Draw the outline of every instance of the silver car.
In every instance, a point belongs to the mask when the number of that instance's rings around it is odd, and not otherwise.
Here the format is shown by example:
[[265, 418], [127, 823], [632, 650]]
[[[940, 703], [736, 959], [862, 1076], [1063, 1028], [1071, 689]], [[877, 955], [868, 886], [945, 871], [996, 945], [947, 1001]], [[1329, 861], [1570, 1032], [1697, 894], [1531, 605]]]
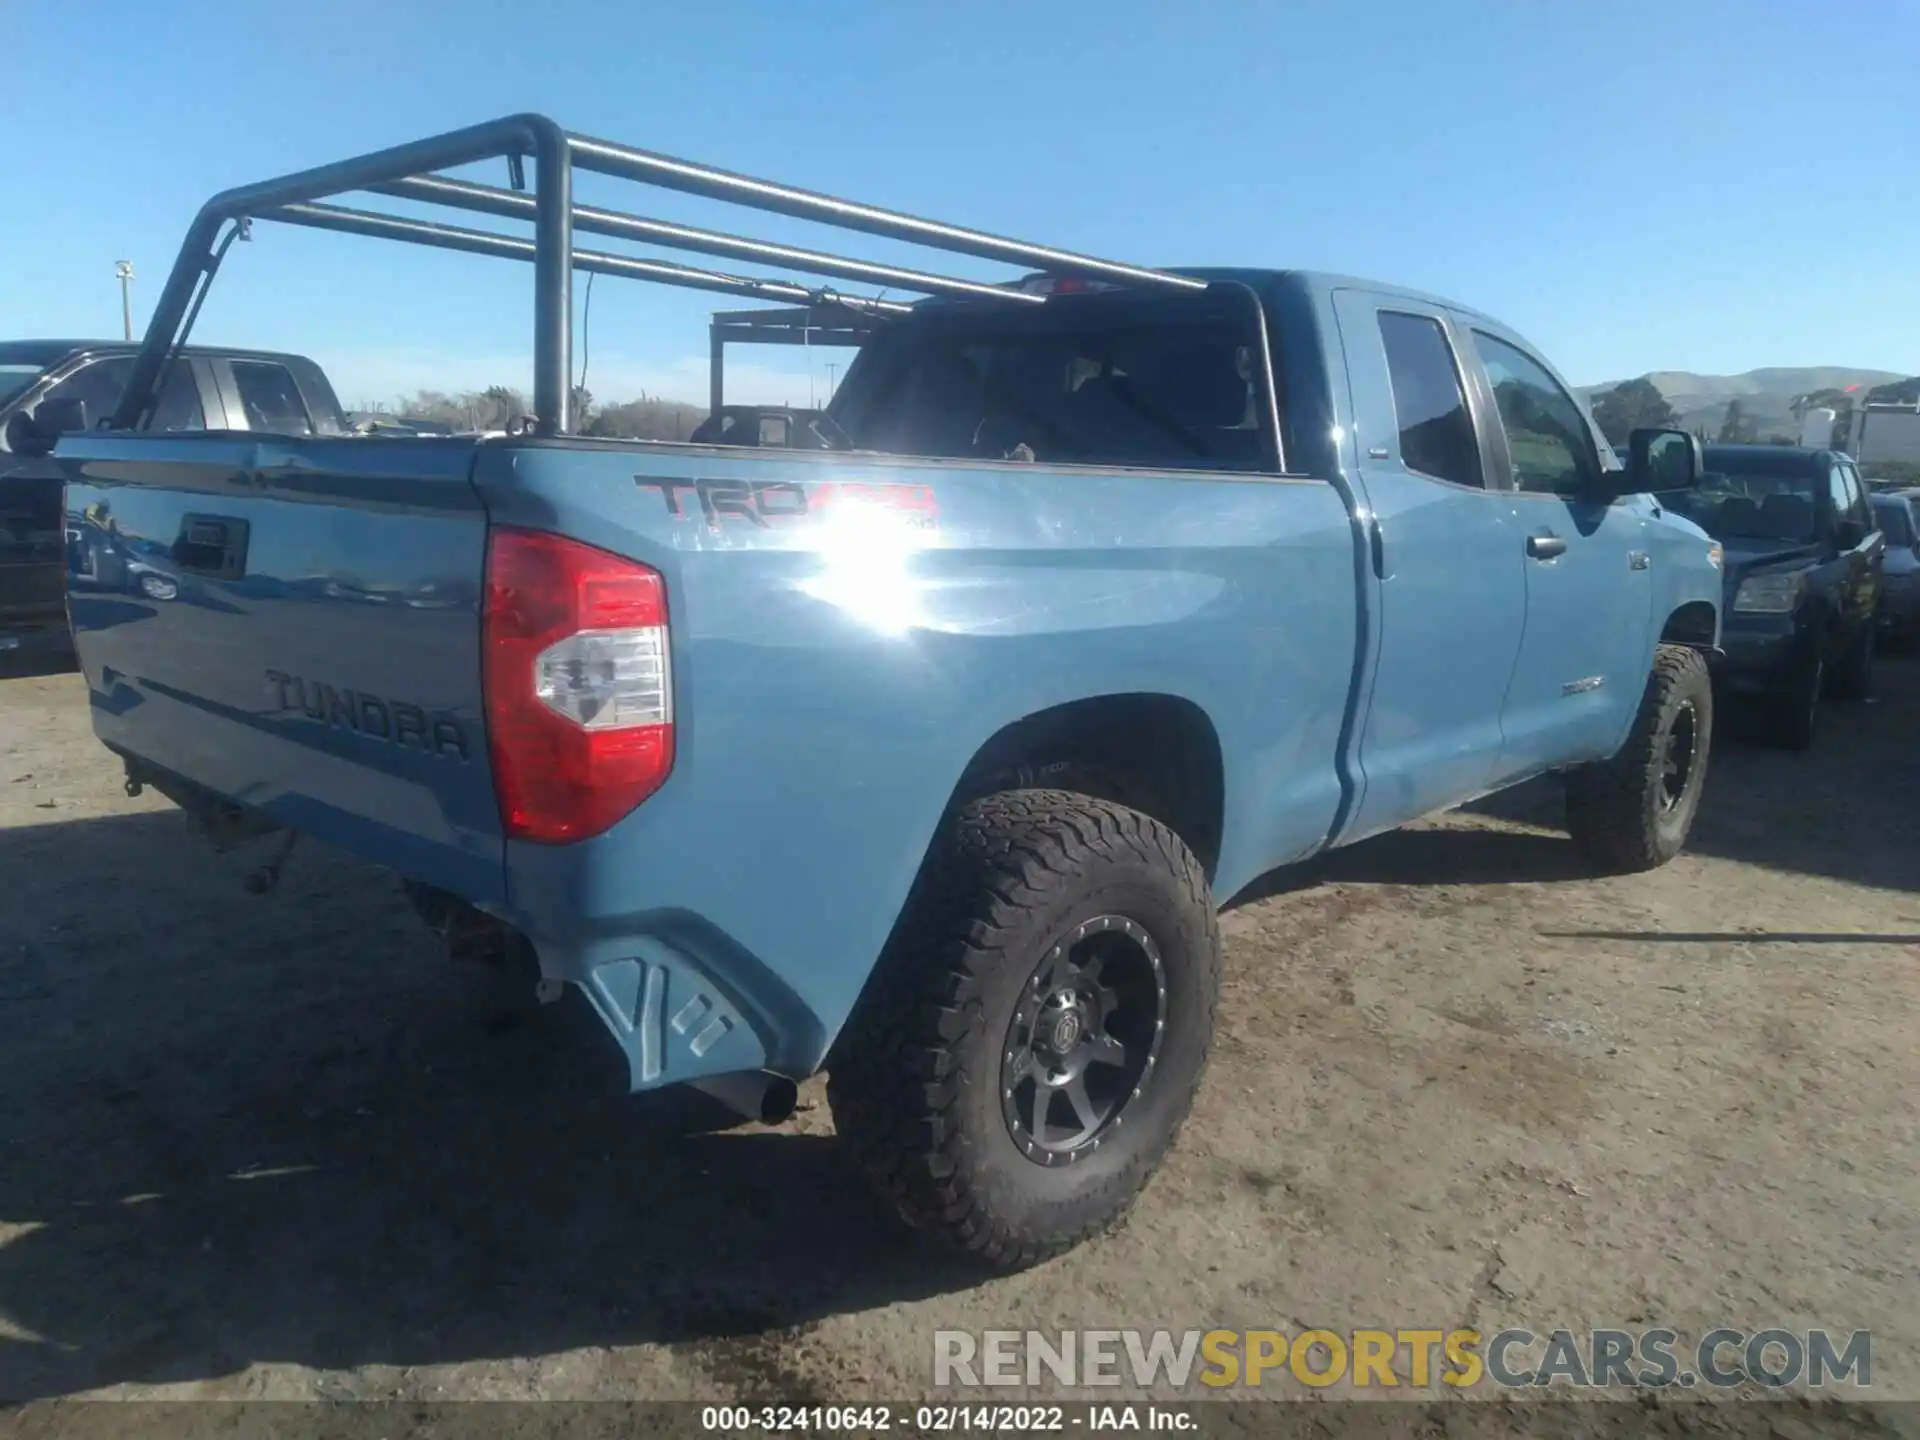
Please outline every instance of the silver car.
[[1920, 491], [1909, 490], [1875, 494], [1871, 497], [1875, 517], [1885, 538], [1884, 567], [1884, 588], [1878, 615], [1880, 635], [1891, 646], [1910, 648], [1920, 641]]

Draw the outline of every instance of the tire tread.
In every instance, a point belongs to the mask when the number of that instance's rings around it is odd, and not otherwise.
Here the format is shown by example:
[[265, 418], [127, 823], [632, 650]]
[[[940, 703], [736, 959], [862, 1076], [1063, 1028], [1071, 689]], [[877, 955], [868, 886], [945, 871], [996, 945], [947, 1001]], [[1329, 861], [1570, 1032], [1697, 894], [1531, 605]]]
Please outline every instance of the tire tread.
[[[1070, 790], [1026, 789], [991, 793], [964, 806], [942, 834], [829, 1066], [829, 1103], [856, 1164], [909, 1227], [932, 1232], [997, 1271], [1024, 1269], [1066, 1251], [1121, 1222], [1191, 1110], [1191, 1091], [1164, 1137], [1114, 1177], [1112, 1202], [1101, 1217], [1068, 1234], [1035, 1234], [1011, 1222], [973, 1185], [974, 1173], [964, 1161], [968, 1137], [956, 1111], [978, 1077], [968, 1074], [962, 1043], [974, 1035], [987, 979], [1021, 959], [1010, 953], [1023, 939], [1021, 919], [1104, 863], [1138, 863], [1169, 871], [1206, 924], [1201, 956], [1207, 1010], [1203, 1034], [1211, 1035], [1221, 972], [1218, 921], [1200, 862], [1170, 829], [1143, 813]], [[1203, 1054], [1191, 1089], [1196, 1092], [1207, 1065]]]

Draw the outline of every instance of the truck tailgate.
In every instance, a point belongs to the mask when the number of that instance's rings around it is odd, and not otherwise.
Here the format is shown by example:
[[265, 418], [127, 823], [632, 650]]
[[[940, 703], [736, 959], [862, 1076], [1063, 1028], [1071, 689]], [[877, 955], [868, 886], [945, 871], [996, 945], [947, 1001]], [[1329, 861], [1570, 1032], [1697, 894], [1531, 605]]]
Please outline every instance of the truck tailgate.
[[85, 437], [60, 446], [68, 483], [70, 612], [99, 737], [113, 748], [295, 827], [482, 902], [502, 892], [502, 842], [483, 729], [480, 615], [487, 518], [470, 480], [474, 446], [464, 441], [366, 438], [269, 441], [231, 436]]

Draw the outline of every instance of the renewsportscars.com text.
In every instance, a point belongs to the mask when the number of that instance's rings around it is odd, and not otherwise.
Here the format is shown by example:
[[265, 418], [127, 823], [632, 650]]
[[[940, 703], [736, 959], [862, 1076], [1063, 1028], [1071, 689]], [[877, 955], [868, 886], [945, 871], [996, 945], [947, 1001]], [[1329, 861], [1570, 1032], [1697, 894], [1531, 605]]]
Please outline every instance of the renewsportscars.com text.
[[935, 1331], [933, 1381], [936, 1388], [1058, 1385], [1069, 1388], [1127, 1386], [1142, 1390], [1300, 1385], [1320, 1389], [1344, 1382], [1356, 1388], [1498, 1387], [1503, 1388], [1732, 1388], [1743, 1385], [1870, 1388], [1872, 1375], [1871, 1331], [1713, 1329], [1689, 1344], [1671, 1329], [1534, 1332], [1513, 1327], [1488, 1334], [1473, 1329], [1229, 1330]]

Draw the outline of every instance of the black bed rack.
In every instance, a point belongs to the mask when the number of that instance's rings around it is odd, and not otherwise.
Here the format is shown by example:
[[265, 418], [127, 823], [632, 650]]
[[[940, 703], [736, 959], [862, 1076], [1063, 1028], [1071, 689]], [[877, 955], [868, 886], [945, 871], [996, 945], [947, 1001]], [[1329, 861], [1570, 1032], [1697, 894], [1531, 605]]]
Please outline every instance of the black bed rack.
[[[141, 429], [151, 411], [166, 360], [183, 344], [228, 247], [258, 219], [532, 262], [535, 270], [533, 432], [558, 436], [571, 430], [572, 271], [581, 270], [794, 305], [806, 314], [794, 343], [857, 344], [876, 324], [910, 309], [907, 303], [797, 281], [765, 279], [574, 246], [576, 231], [766, 265], [912, 295], [953, 297], [1016, 305], [1045, 304], [1045, 296], [1033, 291], [821, 252], [573, 203], [572, 176], [579, 169], [1037, 271], [1167, 290], [1201, 290], [1207, 282], [1185, 275], [1092, 257], [882, 209], [567, 132], [543, 115], [520, 114], [223, 192], [199, 210], [159, 299], [112, 428]], [[326, 203], [350, 192], [364, 192], [533, 224], [530, 238]], [[499, 159], [508, 161], [509, 188], [498, 188], [433, 172]], [[712, 331], [716, 362], [727, 339], [770, 335], [781, 321], [737, 321], [741, 312], [727, 312], [740, 333]], [[524, 160], [534, 160], [534, 184], [529, 194]]]

